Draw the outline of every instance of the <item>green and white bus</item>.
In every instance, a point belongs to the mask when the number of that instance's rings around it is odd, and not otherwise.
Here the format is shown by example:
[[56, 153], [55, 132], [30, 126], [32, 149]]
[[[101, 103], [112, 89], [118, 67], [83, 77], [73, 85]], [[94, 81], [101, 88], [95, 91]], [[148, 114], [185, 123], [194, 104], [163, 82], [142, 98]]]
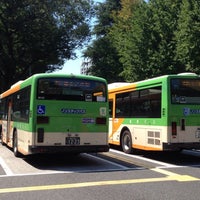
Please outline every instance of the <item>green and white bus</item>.
[[133, 83], [117, 83], [109, 84], [109, 109], [110, 113], [109, 126], [109, 143], [115, 145], [120, 145], [125, 153], [131, 153], [134, 148], [136, 149], [156, 151], [178, 151], [184, 149], [200, 149], [200, 77], [192, 73], [184, 73], [176, 75], [167, 75], [142, 81]]
[[12, 148], [15, 156], [39, 153], [64, 152], [80, 153], [85, 152], [105, 152], [109, 150], [108, 139], [108, 98], [107, 83], [105, 79], [92, 76], [58, 74], [52, 73], [50, 74], [36, 74], [23, 81], [16, 83], [8, 90], [1, 94], [0, 99], [0, 110], [2, 127], [1, 138], [2, 143]]

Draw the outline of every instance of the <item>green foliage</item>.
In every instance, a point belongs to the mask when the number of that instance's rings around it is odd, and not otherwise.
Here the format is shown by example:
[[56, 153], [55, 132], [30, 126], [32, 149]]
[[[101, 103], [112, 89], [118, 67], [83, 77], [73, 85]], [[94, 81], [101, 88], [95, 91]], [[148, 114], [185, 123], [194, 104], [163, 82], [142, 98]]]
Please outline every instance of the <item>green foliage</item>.
[[97, 19], [96, 23], [94, 27], [93, 33], [96, 38], [87, 48], [84, 52], [83, 55], [85, 59], [84, 66], [88, 66], [90, 67], [88, 71], [88, 73], [93, 75], [98, 76], [105, 78], [108, 82], [121, 81], [123, 80], [120, 74], [122, 70], [122, 66], [120, 62], [119, 63], [119, 58], [118, 54], [109, 37], [108, 32], [113, 23], [112, 14], [114, 11], [119, 10], [120, 6], [119, 1], [113, 0], [106, 0], [105, 3], [99, 3], [96, 7], [96, 19]]
[[65, 59], [73, 58], [75, 49], [82, 46], [90, 34], [89, 25], [89, 20], [91, 16], [91, 1], [85, 0], [73, 1], [75, 0], [43, 0], [45, 1], [37, 0], [25, 0], [21, 1], [7, 0], [2, 0], [0, 3], [0, 79], [1, 77], [0, 90], [2, 91], [8, 88], [12, 84], [20, 79], [24, 79], [30, 75], [36, 73], [49, 71], [50, 72], [61, 68], [61, 64], [62, 66]]
[[113, 26], [110, 31], [110, 37], [112, 38], [113, 44], [116, 48], [120, 57], [120, 61], [123, 66], [123, 70], [121, 74], [126, 81], [133, 81], [138, 79], [138, 75], [145, 76], [145, 74], [143, 73], [146, 68], [144, 57], [146, 56], [146, 50], [148, 45], [149, 35], [147, 20], [146, 5], [144, 2], [136, 0], [135, 1], [124, 0], [122, 3], [122, 8], [120, 12], [114, 17], [115, 21]]
[[153, 14], [149, 16], [151, 26], [151, 30], [152, 38], [150, 38], [150, 42], [151, 40], [153, 45], [148, 46], [152, 53], [148, 57], [149, 67], [155, 68], [152, 71], [152, 77], [161, 75], [168, 74], [178, 73], [185, 70], [180, 67], [179, 63], [176, 62], [175, 58], [175, 54], [176, 42], [174, 39], [174, 34], [177, 28], [177, 22], [180, 10], [180, 6], [181, 2], [180, 0], [168, 0], [164, 1], [158, 0], [152, 0], [149, 4], [149, 12]]
[[[135, 81], [149, 78], [161, 75], [178, 73], [188, 71], [199, 73], [200, 53], [200, 1], [194, 0], [151, 0], [147, 1], [141, 0], [121, 0], [121, 9], [113, 14], [112, 11], [112, 24], [106, 29], [107, 33], [107, 38], [119, 58], [116, 62], [120, 62], [119, 66], [118, 77], [122, 77], [125, 81]], [[107, 51], [106, 57], [109, 58], [109, 52], [106, 47], [105, 51]], [[105, 69], [100, 66], [98, 67], [101, 68], [105, 71]], [[96, 62], [95, 64], [96, 68], [98, 66]], [[104, 52], [102, 48], [100, 52]]]
[[88, 64], [90, 67], [87, 73], [107, 79], [108, 83], [114, 82], [117, 81], [122, 81], [122, 78], [117, 75], [121, 72], [122, 68], [121, 64], [118, 62], [119, 58], [117, 54], [116, 50], [111, 44], [108, 38], [107, 37], [103, 37], [96, 40], [94, 41], [92, 45], [88, 47], [86, 51], [84, 53], [85, 58], [89, 59], [89, 63], [85, 63], [86, 67]]
[[177, 43], [176, 44], [176, 54], [177, 62], [178, 60], [183, 67], [188, 71], [190, 71], [195, 72], [199, 74], [200, 72], [200, 2], [195, 0], [183, 0], [183, 2], [181, 6], [181, 11], [179, 17], [177, 30], [175, 34]]
[[179, 10], [180, 1], [170, 0], [152, 0], [147, 3], [141, 0], [129, 1], [129, 8], [131, 9], [129, 17], [124, 17], [126, 12], [122, 9], [115, 19], [115, 23], [110, 32], [112, 36], [114, 44], [118, 51], [120, 56], [120, 60], [123, 65], [123, 70], [122, 74], [124, 78], [128, 81], [135, 81], [157, 76], [164, 74], [168, 74], [180, 71], [178, 63], [175, 62], [175, 48], [174, 33], [176, 29], [177, 23], [177, 18]]

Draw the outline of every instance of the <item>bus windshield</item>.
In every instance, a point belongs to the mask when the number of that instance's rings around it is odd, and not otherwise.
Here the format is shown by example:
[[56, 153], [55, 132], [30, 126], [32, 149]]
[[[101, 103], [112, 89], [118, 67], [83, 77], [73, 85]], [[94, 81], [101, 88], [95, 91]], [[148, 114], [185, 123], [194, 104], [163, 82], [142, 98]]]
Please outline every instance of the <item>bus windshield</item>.
[[106, 84], [102, 82], [93, 80], [79, 79], [73, 78], [67, 79], [69, 78], [41, 78], [38, 80], [37, 93], [37, 99], [44, 100], [66, 100], [77, 101], [98, 102], [105, 102], [107, 101], [106, 90]]
[[171, 100], [173, 104], [200, 104], [200, 79], [185, 79], [187, 78], [181, 79], [177, 78], [171, 80]]

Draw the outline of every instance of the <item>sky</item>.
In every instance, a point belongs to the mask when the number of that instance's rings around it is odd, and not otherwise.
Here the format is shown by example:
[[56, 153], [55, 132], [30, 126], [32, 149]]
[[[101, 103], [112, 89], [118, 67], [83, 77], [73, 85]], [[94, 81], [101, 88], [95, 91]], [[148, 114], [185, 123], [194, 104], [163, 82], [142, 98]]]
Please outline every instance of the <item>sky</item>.
[[[57, 73], [63, 73], [72, 74], [70, 73], [75, 74], [80, 74], [81, 72], [81, 65], [83, 61], [83, 57], [81, 57], [82, 55], [81, 51], [84, 51], [82, 50], [84, 49], [75, 51], [77, 55], [77, 58], [73, 60], [67, 60], [64, 65], [62, 69], [62, 70], [57, 71]], [[95, 3], [100, 2], [105, 2], [105, 0], [94, 0]]]

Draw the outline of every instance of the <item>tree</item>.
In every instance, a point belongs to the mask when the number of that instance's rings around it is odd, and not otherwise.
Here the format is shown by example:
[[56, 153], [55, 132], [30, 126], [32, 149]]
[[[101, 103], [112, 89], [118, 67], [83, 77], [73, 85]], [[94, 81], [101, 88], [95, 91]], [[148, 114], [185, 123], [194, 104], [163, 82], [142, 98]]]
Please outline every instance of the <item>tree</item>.
[[136, 81], [144, 75], [144, 70], [142, 69], [147, 67], [144, 65], [146, 48], [148, 41], [144, 38], [148, 38], [149, 31], [146, 31], [147, 27], [147, 20], [145, 7], [146, 3], [140, 0], [122, 0], [121, 3], [122, 7], [120, 11], [114, 16], [114, 23], [110, 30], [110, 36], [112, 39], [113, 44], [117, 50], [120, 57], [120, 61], [123, 66], [123, 71], [122, 69], [121, 74], [126, 81]]
[[85, 63], [85, 65], [89, 65], [88, 73], [92, 75], [101, 77], [105, 78], [108, 82], [109, 83], [119, 81], [123, 81], [122, 77], [118, 76], [122, 69], [121, 66], [122, 65], [118, 62], [119, 58], [115, 48], [114, 49], [112, 45], [110, 42], [107, 37], [103, 37], [96, 40], [94, 41], [91, 46], [90, 45], [84, 53], [84, 57], [88, 59], [88, 63]]
[[85, 58], [85, 62], [84, 65], [86, 66], [90, 65], [88, 72], [90, 74], [102, 77], [106, 79], [110, 84], [110, 82], [121, 81], [123, 80], [120, 74], [122, 70], [122, 66], [120, 62], [119, 61], [119, 57], [117, 53], [116, 48], [113, 46], [108, 33], [109, 29], [112, 25], [113, 24], [112, 13], [120, 8], [120, 1], [118, 0], [106, 0], [105, 3], [101, 3], [96, 6], [96, 20], [97, 18], [96, 24], [94, 27], [93, 33], [96, 38], [93, 41], [86, 49], [83, 53], [83, 57]]
[[177, 42], [175, 38], [175, 33], [177, 29], [178, 23], [178, 19], [180, 11], [180, 7], [183, 1], [177, 0], [168, 0], [164, 1], [160, 0], [151, 0], [149, 4], [149, 8], [152, 13], [151, 22], [153, 25], [152, 30], [153, 40], [152, 45], [153, 43], [152, 53], [149, 58], [150, 58], [149, 67], [154, 68], [154, 71], [152, 71], [152, 75], [155, 76], [167, 74], [179, 73], [185, 70], [180, 65], [180, 63], [176, 59], [176, 53], [175, 51]]
[[177, 43], [176, 44], [176, 56], [177, 62], [180, 62], [180, 64], [185, 71], [189, 71], [193, 72], [200, 73], [200, 20], [200, 2], [195, 0], [183, 0], [183, 2], [181, 6], [181, 10], [178, 21], [178, 26], [177, 30], [175, 34]]
[[[177, 62], [176, 63], [175, 57], [176, 41], [174, 40], [180, 6], [181, 2], [178, 0], [151, 0], [147, 2], [140, 0], [122, 0], [122, 8], [116, 17], [114, 25], [111, 29], [111, 33], [113, 40], [113, 42], [120, 56], [120, 60], [123, 66], [123, 70], [122, 74], [126, 81], [135, 81], [170, 73], [179, 72], [182, 70]], [[128, 8], [130, 12], [126, 12]]]
[[[106, 12], [107, 7], [103, 7], [99, 10], [101, 14], [99, 19], [105, 19], [105, 14], [110, 17], [111, 16], [109, 23], [100, 23], [95, 27], [97, 38], [86, 52], [92, 60], [92, 73], [100, 74], [109, 80], [109, 75], [115, 75], [110, 78], [111, 81], [117, 81], [119, 77], [129, 82], [141, 80], [166, 74], [174, 74], [189, 71], [199, 73], [200, 53], [200, 2], [195, 0], [151, 0], [147, 1], [143, 0], [121, 0], [118, 9], [110, 9]], [[103, 6], [110, 6], [112, 1], [107, 0]]]
[[60, 69], [63, 64], [64, 60], [74, 57], [74, 50], [79, 47], [81, 47], [88, 38], [90, 34], [89, 25], [89, 20], [92, 13], [91, 11], [92, 0], [82, 0], [77, 1], [71, 0], [46, 0], [42, 1], [38, 0], [25, 0], [21, 1], [7, 0], [2, 0], [0, 3], [0, 76], [1, 80], [0, 85], [0, 90], [2, 91], [10, 87], [14, 83], [20, 79], [24, 79], [32, 74], [47, 71], [51, 72], [57, 69]]

